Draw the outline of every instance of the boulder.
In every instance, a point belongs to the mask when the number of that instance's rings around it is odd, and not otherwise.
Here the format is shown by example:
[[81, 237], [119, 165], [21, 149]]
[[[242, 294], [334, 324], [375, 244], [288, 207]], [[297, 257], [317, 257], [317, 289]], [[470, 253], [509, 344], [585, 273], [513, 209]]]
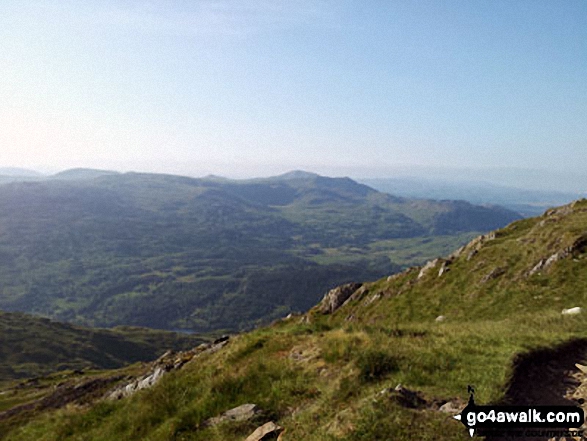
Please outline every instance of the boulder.
[[455, 415], [460, 414], [465, 405], [458, 400], [452, 400], [445, 403], [438, 408], [439, 412], [447, 413], [453, 415]]
[[360, 283], [349, 283], [337, 287], [329, 291], [324, 297], [320, 304], [320, 311], [324, 314], [330, 314], [334, 312], [344, 304], [347, 299], [356, 291], [363, 285]]
[[285, 429], [271, 421], [259, 427], [244, 440], [247, 441], [262, 441], [277, 440], [280, 435]]
[[581, 313], [582, 312], [582, 308], [580, 307], [572, 307], [574, 308], [564, 309], [562, 310], [561, 314], [564, 315], [577, 315]]
[[244, 421], [249, 420], [261, 413], [261, 410], [254, 404], [247, 403], [229, 410], [218, 416], [209, 419], [205, 421], [204, 426], [214, 426], [223, 422], [230, 421]]

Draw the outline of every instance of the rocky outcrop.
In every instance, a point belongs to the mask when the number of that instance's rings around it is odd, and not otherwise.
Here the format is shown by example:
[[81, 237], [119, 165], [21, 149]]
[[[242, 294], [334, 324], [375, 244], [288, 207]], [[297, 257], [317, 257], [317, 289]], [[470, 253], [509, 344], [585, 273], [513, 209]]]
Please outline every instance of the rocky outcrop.
[[449, 255], [449, 260], [454, 260], [461, 256], [461, 255], [465, 250], [466, 246], [462, 246]]
[[466, 252], [467, 257], [467, 261], [470, 261], [474, 256], [478, 254], [479, 250], [483, 247], [484, 244], [488, 242], [496, 239], [496, 232], [490, 232], [490, 233], [483, 235], [477, 237], [472, 240], [466, 245], [458, 250], [454, 253], [457, 257], [461, 255]]
[[280, 434], [285, 430], [280, 426], [271, 421], [262, 426], [258, 427], [254, 432], [245, 439], [245, 441], [261, 441], [280, 440], [281, 438]]
[[140, 390], [149, 388], [155, 385], [167, 373], [171, 371], [181, 369], [185, 364], [202, 355], [216, 352], [226, 345], [229, 340], [229, 336], [224, 336], [211, 343], [204, 343], [191, 350], [178, 352], [168, 351], [151, 364], [148, 372], [144, 375], [118, 387], [107, 394], [106, 398], [112, 400], [118, 400], [132, 395]]
[[331, 290], [325, 295], [319, 306], [320, 312], [324, 314], [331, 314], [341, 307], [362, 285], [361, 283], [347, 283], [349, 284], [342, 285]]
[[572, 244], [558, 251], [546, 258], [540, 259], [526, 275], [531, 276], [549, 268], [553, 264], [568, 257], [572, 256], [576, 257], [580, 254], [584, 253], [587, 247], [587, 235], [583, 235], [574, 240]]
[[560, 221], [564, 217], [576, 212], [586, 211], [586, 208], [577, 207], [578, 204], [584, 202], [585, 198], [560, 207], [553, 208], [546, 211], [542, 216], [543, 219], [536, 225], [539, 227], [543, 227], [550, 223], [556, 223]]
[[506, 269], [502, 267], [496, 267], [489, 273], [484, 276], [480, 281], [482, 284], [494, 279], [506, 273]]
[[450, 271], [450, 264], [453, 263], [449, 260], [444, 260], [446, 261], [443, 261], [438, 273], [438, 277], [441, 277], [449, 271]]
[[438, 272], [438, 277], [441, 277], [449, 271], [450, 271], [450, 266], [452, 262], [451, 258], [447, 259], [436, 258], [428, 262], [421, 268], [417, 278], [419, 280], [440, 265]]
[[420, 271], [417, 278], [418, 280], [425, 276], [429, 271], [436, 267], [441, 260], [442, 259], [437, 258], [435, 259], [430, 261], [425, 264]]
[[544, 268], [545, 261], [546, 260], [542, 259], [528, 272], [528, 276], [532, 276], [532, 275], [536, 274]]

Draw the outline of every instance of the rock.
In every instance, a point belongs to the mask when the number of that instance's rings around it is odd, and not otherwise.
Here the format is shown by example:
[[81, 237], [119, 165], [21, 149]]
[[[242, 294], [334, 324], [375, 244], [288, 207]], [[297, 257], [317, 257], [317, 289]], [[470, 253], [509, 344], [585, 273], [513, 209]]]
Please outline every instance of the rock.
[[310, 324], [311, 322], [310, 316], [308, 314], [304, 314], [300, 319], [298, 322], [300, 324]]
[[543, 215], [543, 217], [560, 216], [565, 216], [573, 212], [573, 209], [575, 205], [571, 204], [547, 210]]
[[483, 245], [485, 242], [493, 240], [497, 237], [495, 232], [492, 232], [485, 235], [481, 235], [475, 238], [468, 243], [465, 247], [465, 249], [473, 249], [478, 251]]
[[450, 271], [449, 265], [451, 264], [451, 261], [448, 260], [443, 262], [440, 269], [438, 273], [438, 277], [440, 277], [449, 271]]
[[404, 387], [400, 384], [398, 384], [392, 393], [391, 398], [396, 402], [402, 406], [408, 408], [414, 409], [418, 409], [426, 407], [428, 403], [420, 394], [419, 392], [410, 390]]
[[277, 440], [280, 435], [285, 429], [271, 421], [262, 426], [258, 427], [254, 432], [245, 439], [245, 441], [262, 441]]
[[464, 407], [463, 404], [457, 401], [449, 401], [439, 407], [438, 411], [454, 415], [456, 415], [460, 413]]
[[574, 255], [576, 257], [577, 255], [585, 252], [587, 248], [587, 235], [582, 235], [581, 237], [577, 238], [574, 242], [568, 249], [569, 253]]
[[226, 342], [230, 339], [230, 336], [228, 335], [224, 335], [216, 339], [213, 343], [213, 345], [217, 345], [221, 343]]
[[259, 411], [258, 407], [254, 404], [244, 404], [237, 407], [226, 411], [223, 415], [226, 419], [236, 421], [241, 421], [249, 419], [256, 415]]
[[581, 313], [582, 312], [582, 308], [580, 307], [572, 307], [574, 308], [564, 309], [562, 310], [561, 314], [564, 315], [577, 315]]
[[361, 300], [369, 291], [369, 287], [368, 289], [367, 285], [363, 285], [353, 293], [343, 304], [343, 306], [348, 303], [357, 300]]
[[467, 261], [470, 261], [478, 252], [479, 251], [475, 249], [471, 251], [470, 251], [467, 256]]
[[229, 340], [223, 340], [218, 343], [213, 344], [208, 346], [208, 348], [198, 354], [199, 355], [206, 353], [209, 354], [217, 352], [221, 349], [228, 344]]
[[243, 421], [250, 420], [262, 412], [255, 404], [244, 404], [229, 410], [218, 416], [209, 419], [204, 422], [204, 426], [214, 426], [223, 422], [228, 421]]
[[382, 297], [382, 294], [380, 293], [376, 293], [364, 302], [364, 306], [367, 306], [374, 302], [378, 300]]
[[506, 272], [505, 268], [500, 267], [496, 267], [498, 268], [495, 268], [481, 279], [481, 283], [485, 283], [498, 277], [502, 275]]
[[112, 400], [118, 400], [129, 396], [140, 390], [152, 387], [169, 371], [181, 369], [186, 363], [203, 354], [216, 352], [229, 343], [229, 336], [224, 336], [211, 343], [204, 343], [191, 350], [177, 352], [171, 351], [167, 351], [154, 362], [150, 364], [150, 371], [141, 377], [135, 378], [109, 392], [105, 398]]
[[528, 276], [531, 276], [542, 270], [545, 270], [553, 264], [557, 262], [570, 256], [576, 257], [580, 254], [584, 253], [587, 246], [587, 235], [582, 235], [576, 239], [571, 245], [562, 249], [545, 259], [541, 259], [528, 273]]
[[173, 355], [174, 355], [174, 351], [170, 350], [168, 350], [155, 361], [155, 363], [161, 363]]
[[541, 270], [543, 269], [545, 261], [546, 260], [542, 259], [529, 271], [528, 276], [531, 276], [537, 273]]
[[459, 257], [464, 251], [466, 247], [467, 246], [462, 246], [449, 255], [449, 260], [453, 260]]
[[437, 317], [436, 317], [435, 321], [437, 322], [441, 322], [445, 320], [446, 318], [445, 316], [441, 315]]
[[324, 314], [330, 314], [334, 312], [344, 304], [347, 299], [356, 291], [363, 285], [360, 283], [347, 283], [349, 284], [342, 285], [331, 290], [326, 294], [320, 304], [320, 311]]
[[153, 373], [149, 375], [145, 378], [138, 382], [137, 386], [135, 390], [140, 390], [151, 387], [159, 381], [165, 372], [161, 367], [157, 367]]
[[417, 278], [418, 280], [422, 278], [429, 271], [435, 267], [436, 267], [440, 261], [439, 257], [435, 259], [430, 261], [426, 263], [422, 269], [420, 271]]

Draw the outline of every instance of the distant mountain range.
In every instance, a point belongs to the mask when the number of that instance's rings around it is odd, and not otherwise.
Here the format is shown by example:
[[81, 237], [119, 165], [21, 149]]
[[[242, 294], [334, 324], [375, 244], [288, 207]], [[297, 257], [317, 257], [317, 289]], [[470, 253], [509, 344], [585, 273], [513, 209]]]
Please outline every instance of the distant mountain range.
[[76, 169], [42, 180], [0, 184], [0, 309], [38, 313], [66, 321], [103, 326], [128, 324], [170, 329], [183, 328], [204, 331], [216, 329], [240, 329], [312, 306], [326, 289], [347, 281], [377, 278], [452, 249], [478, 233], [506, 225], [520, 216], [502, 207], [475, 206], [465, 202], [406, 199], [385, 194], [347, 178], [329, 178], [305, 172], [293, 172], [272, 178], [237, 181], [213, 177], [200, 179], [177, 176]]
[[397, 177], [398, 178], [363, 179], [359, 181], [380, 191], [409, 198], [420, 198], [440, 200], [464, 200], [474, 204], [496, 204], [520, 213], [524, 216], [533, 216], [541, 214], [548, 208], [565, 204], [585, 196], [579, 193], [524, 189], [476, 181], [452, 181], [436, 179], [415, 177]]
[[33, 170], [13, 167], [0, 167], [0, 176], [21, 177], [42, 177], [43, 175], [38, 172]]
[[[376, 190], [396, 196], [414, 199], [461, 200], [474, 204], [487, 205], [499, 205], [516, 212], [525, 217], [539, 215], [550, 207], [562, 205], [586, 196], [586, 192], [560, 191], [539, 189], [532, 187], [515, 187], [508, 184], [509, 180], [504, 178], [505, 184], [495, 184], [499, 182], [498, 175], [487, 175], [494, 180], [483, 181], [484, 174], [480, 171], [479, 180], [475, 180], [473, 171], [455, 169], [453, 173], [459, 174], [459, 179], [451, 179], [447, 169], [444, 177], [439, 169], [431, 169], [429, 175], [425, 175], [423, 171], [416, 168], [412, 177], [407, 171], [402, 169], [391, 172], [391, 178], [364, 178], [355, 180]], [[80, 168], [67, 170], [51, 175], [45, 175], [33, 170], [10, 167], [0, 168], [0, 184], [18, 181], [34, 181], [55, 179], [64, 180], [85, 180], [103, 176], [121, 174], [115, 171]], [[280, 179], [292, 179], [313, 176], [312, 172], [294, 171], [280, 176]], [[533, 180], [540, 179], [536, 170], [520, 170], [520, 174], [528, 173]], [[221, 176], [209, 175], [203, 179], [227, 182], [231, 180]], [[547, 174], [552, 187], [553, 174]]]

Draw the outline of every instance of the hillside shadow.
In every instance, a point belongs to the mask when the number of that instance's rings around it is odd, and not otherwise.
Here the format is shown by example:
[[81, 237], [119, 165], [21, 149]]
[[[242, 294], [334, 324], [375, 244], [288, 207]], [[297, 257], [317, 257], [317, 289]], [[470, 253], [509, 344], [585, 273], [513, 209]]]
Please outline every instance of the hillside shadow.
[[[577, 370], [576, 363], [584, 363], [587, 358], [587, 339], [575, 339], [556, 347], [541, 349], [518, 355], [513, 362], [513, 374], [503, 399], [497, 405], [535, 406], [539, 405], [566, 406], [580, 405], [575, 401], [567, 398], [581, 383], [576, 377]], [[486, 441], [505, 441], [514, 440], [537, 441], [547, 441], [549, 437], [502, 437], [486, 436]]]

